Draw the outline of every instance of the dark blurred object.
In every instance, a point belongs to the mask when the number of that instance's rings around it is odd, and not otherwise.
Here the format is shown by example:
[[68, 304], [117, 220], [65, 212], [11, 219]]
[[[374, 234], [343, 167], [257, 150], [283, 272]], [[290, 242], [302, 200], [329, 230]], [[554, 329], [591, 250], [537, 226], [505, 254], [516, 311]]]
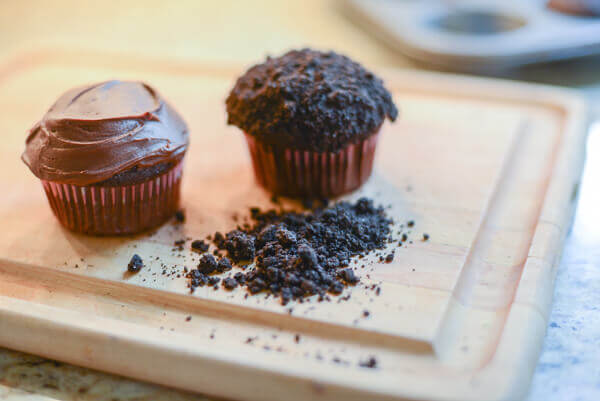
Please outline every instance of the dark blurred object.
[[[600, 18], [573, 16], [573, 10], [600, 11], [600, 0], [552, 0], [552, 5], [546, 0], [513, 1], [499, 0], [474, 1], [466, 0], [457, 1], [427, 0], [344, 0], [342, 11], [352, 19], [383, 40], [386, 44], [414, 60], [439, 69], [475, 73], [500, 74], [520, 66], [600, 54]], [[559, 12], [556, 3], [569, 4], [569, 13]]]
[[484, 35], [512, 31], [525, 25], [526, 21], [521, 18], [483, 10], [456, 10], [442, 16], [437, 20], [432, 21], [432, 23], [449, 32], [468, 34]]
[[590, 16], [600, 16], [600, 0], [550, 0], [548, 3], [548, 7], [557, 11], [569, 14], [577, 15]]

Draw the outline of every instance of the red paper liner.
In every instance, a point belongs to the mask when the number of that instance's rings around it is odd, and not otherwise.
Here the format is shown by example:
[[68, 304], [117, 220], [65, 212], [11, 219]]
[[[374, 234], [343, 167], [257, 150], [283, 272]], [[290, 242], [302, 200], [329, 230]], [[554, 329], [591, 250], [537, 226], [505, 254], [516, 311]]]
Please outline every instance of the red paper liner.
[[295, 197], [321, 197], [326, 198], [335, 197], [353, 191], [362, 185], [370, 176], [372, 169], [377, 141], [378, 132], [359, 143], [349, 145], [336, 153], [304, 151], [264, 144], [247, 134], [245, 135], [248, 145], [256, 178], [259, 184], [274, 194]]
[[178, 209], [180, 196], [180, 188], [183, 162], [179, 162], [176, 166], [164, 173], [154, 178], [138, 184], [112, 187], [108, 186], [81, 186], [42, 180], [42, 184], [54, 214], [63, 225], [72, 231], [95, 235], [117, 235], [137, 233], [161, 224], [174, 215]]

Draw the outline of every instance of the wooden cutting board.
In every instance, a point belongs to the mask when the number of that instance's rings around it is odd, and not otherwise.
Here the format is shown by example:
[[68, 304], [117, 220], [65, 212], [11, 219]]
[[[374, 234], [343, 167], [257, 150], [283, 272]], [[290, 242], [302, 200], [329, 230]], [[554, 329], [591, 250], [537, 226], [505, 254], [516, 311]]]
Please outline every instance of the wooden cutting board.
[[[526, 394], [544, 335], [561, 248], [573, 213], [584, 153], [585, 111], [581, 99], [565, 89], [409, 71], [381, 71], [401, 110], [400, 122], [383, 128], [373, 178], [349, 199], [368, 194], [390, 209], [398, 224], [415, 219], [411, 244], [397, 250], [393, 264], [381, 264], [371, 257], [366, 269], [357, 269], [363, 283], [381, 285], [380, 297], [360, 286], [347, 290], [348, 300], [283, 306], [262, 294], [244, 299], [244, 290], [229, 292], [203, 288], [190, 295], [184, 277], [177, 277], [184, 266], [194, 267], [195, 254], [173, 251], [173, 241], [186, 237], [197, 238], [234, 227], [250, 206], [271, 207], [269, 195], [255, 185], [243, 139], [238, 130], [225, 124], [224, 99], [240, 69], [66, 51], [39, 51], [18, 56], [0, 68], [0, 102], [3, 145], [0, 149], [0, 178], [4, 187], [0, 208], [0, 345], [174, 387], [243, 400], [500, 400], [519, 399]], [[61, 93], [69, 87], [112, 78], [147, 80], [171, 101], [190, 125], [192, 142], [185, 166], [183, 196], [187, 219], [184, 225], [169, 223], [153, 233], [131, 238], [94, 238], [67, 233], [53, 218], [38, 181], [19, 160], [27, 130]], [[125, 274], [127, 262], [135, 252], [145, 259], [147, 267], [135, 276]], [[372, 355], [378, 360], [374, 370], [358, 365]], [[431, 236], [426, 243], [419, 239], [424, 231]]]

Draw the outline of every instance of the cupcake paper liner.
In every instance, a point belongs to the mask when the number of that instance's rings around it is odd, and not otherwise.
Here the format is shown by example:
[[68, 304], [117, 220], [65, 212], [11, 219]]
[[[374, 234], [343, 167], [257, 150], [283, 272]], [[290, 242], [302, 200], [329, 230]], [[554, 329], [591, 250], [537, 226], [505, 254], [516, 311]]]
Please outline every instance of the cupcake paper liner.
[[251, 135], [245, 134], [253, 164], [256, 179], [260, 185], [275, 194], [296, 197], [321, 197], [326, 198], [338, 196], [356, 189], [362, 185], [370, 176], [372, 169], [376, 146], [379, 134], [375, 133], [359, 143], [349, 145], [337, 152], [320, 152], [306, 151], [264, 144], [257, 140]]
[[167, 172], [141, 183], [122, 186], [82, 186], [42, 180], [42, 184], [54, 214], [63, 225], [72, 231], [95, 235], [116, 235], [136, 233], [160, 225], [175, 214], [179, 205], [181, 179], [183, 162], [181, 161]]

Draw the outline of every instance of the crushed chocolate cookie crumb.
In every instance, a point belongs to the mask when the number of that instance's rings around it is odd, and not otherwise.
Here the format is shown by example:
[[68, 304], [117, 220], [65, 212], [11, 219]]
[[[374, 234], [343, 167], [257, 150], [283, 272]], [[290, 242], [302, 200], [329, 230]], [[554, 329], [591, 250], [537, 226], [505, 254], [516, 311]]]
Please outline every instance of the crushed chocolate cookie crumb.
[[219, 244], [215, 243], [219, 248], [227, 250], [231, 258], [235, 263], [239, 263], [242, 261], [250, 261], [254, 259], [255, 255], [255, 237], [240, 230], [235, 230], [226, 234], [225, 239], [221, 242]]
[[370, 316], [370, 312], [368, 310], [364, 310], [363, 313], [363, 317], [368, 317]]
[[413, 227], [415, 223], [413, 222], [415, 221], [411, 220], [407, 222], [407, 227]]
[[140, 271], [143, 266], [143, 261], [141, 257], [137, 254], [134, 254], [129, 262], [127, 267], [128, 271], [132, 273], [136, 273]]
[[228, 278], [223, 279], [222, 283], [223, 287], [229, 290], [233, 290], [234, 289], [238, 286], [238, 282], [233, 278], [230, 277]]
[[376, 368], [377, 366], [377, 362], [376, 358], [371, 356], [367, 360], [359, 362], [359, 366], [361, 367], [370, 368]]
[[174, 215], [177, 222], [181, 223], [185, 222], [185, 214], [183, 210], [179, 210], [175, 212], [175, 215]]
[[424, 233], [423, 236], [423, 241], [428, 241], [429, 239], [429, 235], [426, 233]]
[[233, 278], [240, 284], [245, 284], [246, 280], [246, 276], [241, 272], [238, 272], [234, 274]]
[[198, 252], [202, 253], [208, 251], [209, 247], [209, 244], [202, 240], [194, 240], [191, 244], [191, 249]]
[[392, 253], [391, 253], [387, 255], [386, 254], [385, 261], [387, 263], [391, 263], [393, 260], [395, 255], [393, 251]]
[[340, 277], [349, 284], [356, 284], [359, 280], [355, 275], [353, 270], [349, 268], [342, 270], [339, 274]]
[[[277, 211], [273, 210], [263, 212], [255, 208], [250, 209], [253, 223], [224, 234], [217, 232], [213, 235], [213, 242], [219, 249], [226, 251], [235, 264], [242, 268], [241, 262], [255, 262], [255, 266], [234, 274], [223, 286], [233, 286], [233, 281], [246, 288], [252, 295], [265, 291], [281, 299], [282, 304], [311, 295], [319, 295], [320, 300], [326, 300], [326, 293], [341, 294], [346, 285], [354, 285], [360, 281], [352, 269], [348, 267], [351, 257], [365, 254], [376, 249], [383, 249], [390, 240], [392, 220], [387, 217], [384, 208], [374, 206], [373, 201], [362, 197], [356, 203], [342, 202], [326, 207], [319, 207], [306, 213]], [[205, 285], [208, 279], [204, 276], [231, 269], [231, 262], [225, 257], [217, 262], [212, 255], [203, 254], [197, 270], [189, 273], [190, 287]]]
[[213, 277], [208, 277], [208, 279], [207, 280], [209, 285], [217, 286], [216, 285], [222, 280], [218, 277], [217, 277], [211, 276]]
[[200, 259], [198, 266], [198, 269], [201, 273], [206, 274], [210, 274], [216, 271], [217, 267], [217, 262], [213, 255], [209, 254], [204, 254]]
[[398, 112], [391, 95], [385, 88], [382, 81], [359, 64], [346, 57], [333, 52], [323, 52], [307, 49], [291, 51], [279, 57], [269, 58], [263, 63], [254, 66], [238, 79], [226, 101], [229, 123], [237, 126], [263, 143], [303, 150], [335, 152], [350, 143], [358, 143], [376, 131], [387, 117], [393, 122], [397, 117]]
[[220, 274], [224, 272], [232, 269], [232, 265], [230, 259], [226, 257], [221, 257], [223, 258], [220, 258], [217, 264], [217, 270]]
[[185, 322], [188, 322], [192, 320], [192, 316], [187, 316], [185, 320], [187, 321]]

